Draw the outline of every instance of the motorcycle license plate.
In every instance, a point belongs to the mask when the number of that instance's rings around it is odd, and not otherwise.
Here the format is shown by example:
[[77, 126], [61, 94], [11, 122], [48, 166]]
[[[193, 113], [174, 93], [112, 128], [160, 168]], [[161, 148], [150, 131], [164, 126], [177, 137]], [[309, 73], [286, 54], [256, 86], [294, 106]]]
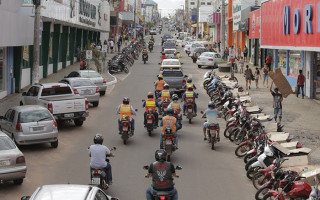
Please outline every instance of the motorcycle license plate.
[[150, 119], [148, 119], [147, 122], [148, 124], [152, 124], [152, 120]]
[[173, 144], [172, 143], [172, 141], [170, 140], [166, 140], [166, 144], [169, 145]]
[[210, 130], [210, 134], [214, 134], [215, 132], [215, 130]]
[[188, 112], [192, 112], [192, 109], [188, 109]]
[[92, 178], [91, 180], [91, 184], [99, 185], [100, 183], [100, 178]]
[[167, 108], [164, 108], [165, 113], [167, 110]]
[[128, 131], [128, 127], [126, 126], [124, 126], [123, 129], [123, 131]]

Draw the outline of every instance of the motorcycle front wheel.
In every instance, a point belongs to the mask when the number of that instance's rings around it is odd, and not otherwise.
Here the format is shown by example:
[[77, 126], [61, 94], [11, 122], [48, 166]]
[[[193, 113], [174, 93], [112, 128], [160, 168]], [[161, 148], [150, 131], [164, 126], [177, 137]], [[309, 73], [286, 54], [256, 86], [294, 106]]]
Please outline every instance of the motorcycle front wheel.
[[127, 66], [124, 67], [124, 72], [127, 73], [129, 73], [129, 70]]
[[268, 181], [264, 174], [265, 173], [258, 172], [254, 174], [252, 178], [253, 185], [257, 190], [261, 188], [263, 184], [264, 184]]
[[246, 145], [238, 146], [235, 151], [235, 155], [238, 157], [244, 157], [246, 154], [250, 149], [250, 145], [248, 144]]
[[267, 188], [261, 188], [256, 192], [255, 197], [255, 199], [258, 200], [263, 200], [263, 198], [267, 193], [268, 195], [268, 191], [271, 189]]
[[269, 193], [268, 193], [261, 199], [264, 200], [275, 200], [275, 197], [274, 199], [273, 194]]

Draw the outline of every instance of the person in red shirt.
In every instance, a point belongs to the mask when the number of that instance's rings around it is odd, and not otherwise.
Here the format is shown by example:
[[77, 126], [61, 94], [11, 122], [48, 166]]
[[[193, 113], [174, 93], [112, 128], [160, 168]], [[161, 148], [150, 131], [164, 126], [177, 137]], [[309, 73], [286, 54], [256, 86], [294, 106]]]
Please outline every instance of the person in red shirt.
[[271, 67], [272, 59], [271, 53], [270, 52], [266, 58], [266, 65], [268, 66], [269, 72], [271, 71]]
[[167, 58], [166, 57], [165, 53], [162, 53], [161, 59], [163, 60]]
[[302, 99], [304, 99], [304, 87], [305, 77], [302, 72], [302, 70], [299, 70], [299, 73], [297, 83], [297, 91], [296, 95], [298, 99], [298, 97], [300, 92], [300, 88], [301, 88], [302, 94]]

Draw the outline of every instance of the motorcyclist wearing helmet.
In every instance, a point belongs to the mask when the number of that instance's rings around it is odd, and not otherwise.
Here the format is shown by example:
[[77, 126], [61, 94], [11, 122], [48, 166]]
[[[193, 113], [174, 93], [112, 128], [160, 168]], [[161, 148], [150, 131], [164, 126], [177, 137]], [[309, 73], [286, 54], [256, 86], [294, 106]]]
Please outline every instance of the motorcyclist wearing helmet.
[[210, 101], [208, 104], [208, 108], [204, 113], [202, 116], [202, 118], [207, 118], [207, 120], [203, 125], [203, 130], [204, 140], [207, 140], [206, 133], [206, 129], [207, 129], [209, 124], [213, 124], [213, 123], [218, 124], [217, 139], [217, 141], [220, 141], [220, 131], [219, 124], [217, 123], [217, 119], [219, 115], [219, 114], [218, 110], [215, 109], [215, 105], [214, 102]]
[[176, 174], [174, 165], [171, 163], [166, 161], [166, 157], [167, 155], [165, 151], [163, 150], [156, 150], [155, 155], [155, 157], [156, 161], [150, 164], [146, 177], [152, 177], [152, 185], [147, 188], [146, 193], [146, 199], [149, 200], [153, 200], [153, 195], [156, 195], [158, 191], [163, 191], [168, 193], [168, 195], [172, 195], [172, 200], [178, 200], [178, 193], [174, 186], [173, 177], [180, 177]]
[[153, 36], [152, 34], [150, 41], [154, 41], [153, 42], [155, 41]]
[[155, 117], [154, 126], [158, 127], [158, 114], [156, 108], [160, 109], [160, 106], [156, 100], [155, 101], [154, 96], [152, 92], [149, 92], [147, 96], [148, 99], [145, 102], [144, 100], [143, 107], [145, 108], [144, 119], [144, 125], [146, 125], [147, 121], [146, 117], [147, 115], [148, 110], [151, 109]]
[[194, 104], [194, 111], [196, 116], [197, 114], [197, 105], [195, 101], [195, 98], [199, 98], [198, 97], [197, 93], [194, 92], [192, 87], [189, 87], [185, 93], [183, 94], [182, 98], [185, 102], [183, 108], [183, 112], [185, 116], [186, 107], [188, 99], [192, 99]]
[[177, 94], [173, 94], [172, 97], [172, 101], [169, 105], [168, 108], [172, 108], [174, 112], [174, 114], [180, 114], [180, 113], [182, 109], [182, 108], [179, 101], [178, 102], [179, 98]]
[[158, 97], [157, 94], [158, 94], [164, 89], [164, 85], [167, 83], [163, 80], [163, 76], [161, 73], [159, 76], [158, 74], [158, 79], [155, 83], [155, 95], [156, 99]]
[[177, 52], [174, 52], [174, 56], [173, 54], [172, 59], [179, 59], [178, 55], [177, 57]]
[[154, 45], [154, 41], [153, 41], [150, 39], [148, 43], [148, 45], [154, 46], [152, 45]]
[[173, 93], [170, 91], [169, 90], [169, 86], [166, 82], [163, 87], [163, 89], [159, 94], [158, 98], [161, 98], [161, 102], [165, 101], [164, 100], [164, 99], [168, 98], [166, 99], [170, 100]]
[[106, 156], [114, 157], [114, 155], [106, 146], [102, 145], [103, 141], [103, 138], [101, 134], [97, 133], [94, 138], [94, 140], [93, 138], [94, 144], [89, 147], [89, 156], [91, 157], [90, 168], [93, 169], [104, 169], [107, 175], [106, 177], [107, 181], [106, 179], [107, 184], [111, 185], [112, 183], [112, 176], [111, 165], [106, 160]]
[[183, 89], [188, 89], [186, 88], [192, 87], [195, 91], [197, 88], [196, 87], [192, 82], [192, 78], [188, 78], [187, 81], [187, 82], [183, 87]]
[[131, 130], [132, 136], [134, 133], [135, 127], [134, 118], [133, 120], [132, 115], [136, 115], [136, 113], [132, 106], [129, 103], [130, 101], [128, 97], [124, 97], [123, 100], [123, 104], [120, 104], [117, 109], [117, 114], [120, 114], [120, 119], [119, 117], [118, 122], [119, 134], [121, 134], [121, 120], [128, 120], [125, 118], [129, 117], [131, 126]]
[[168, 108], [166, 112], [167, 115], [163, 117], [161, 122], [160, 125], [162, 127], [160, 137], [160, 148], [163, 148], [163, 137], [165, 134], [165, 129], [169, 127], [170, 129], [171, 127], [172, 134], [173, 134], [175, 138], [174, 142], [176, 146], [177, 149], [178, 147], [178, 136], [176, 132], [176, 131], [179, 127], [179, 125], [176, 118], [174, 117], [173, 116], [174, 112], [172, 108]]
[[[146, 55], [146, 59], [148, 62], [148, 51], [145, 46], [142, 52], [143, 55]], [[143, 58], [144, 59], [142, 55], [142, 60], [143, 61], [144, 61]]]

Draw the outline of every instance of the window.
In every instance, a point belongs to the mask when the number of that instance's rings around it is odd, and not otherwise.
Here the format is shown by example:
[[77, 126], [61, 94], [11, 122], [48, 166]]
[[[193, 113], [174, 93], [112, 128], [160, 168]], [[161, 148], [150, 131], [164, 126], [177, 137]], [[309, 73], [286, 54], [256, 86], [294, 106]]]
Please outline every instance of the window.
[[53, 87], [51, 88], [44, 88], [42, 91], [42, 95], [40, 96], [50, 96], [59, 95], [72, 94], [72, 89], [71, 91], [70, 87]]
[[38, 96], [39, 88], [37, 86], [33, 86], [28, 90], [27, 95], [28, 96]]
[[201, 5], [205, 5], [205, 2], [201, 2]]
[[81, 77], [86, 78], [101, 78], [101, 75], [97, 72], [82, 72], [81, 75]]
[[6, 113], [4, 117], [6, 121], [8, 121], [10, 117], [12, 110], [13, 109], [9, 109]]
[[4, 71], [5, 67], [5, 48], [0, 48], [0, 91], [3, 91], [5, 88], [5, 69]]
[[195, 2], [190, 2], [190, 5], [195, 5]]
[[72, 72], [66, 77], [80, 77], [79, 73], [77, 72]]
[[11, 139], [5, 136], [1, 136], [0, 139], [0, 150], [10, 150], [15, 148], [15, 146]]
[[76, 87], [87, 86], [95, 86], [93, 82], [90, 80], [75, 80], [77, 81], [72, 81], [71, 84], [72, 87]]
[[109, 200], [105, 193], [100, 190], [96, 193], [95, 198], [95, 200]]
[[207, 2], [207, 5], [211, 5], [211, 2]]
[[54, 119], [52, 117], [48, 110], [33, 110], [35, 111], [23, 112], [19, 113], [19, 117], [18, 122], [23, 123], [35, 122], [40, 121], [49, 121]]
[[289, 75], [292, 76], [297, 77], [299, 75], [299, 71], [301, 68], [301, 55], [300, 51], [290, 51], [289, 58], [289, 65], [290, 69], [289, 70]]
[[163, 74], [161, 74], [165, 77], [182, 77], [183, 75], [184, 74], [180, 71], [163, 71]]
[[166, 66], [167, 65], [180, 65], [179, 61], [175, 60], [164, 60], [162, 64], [162, 65]]
[[315, 98], [318, 100], [320, 100], [320, 53], [318, 52], [316, 53], [315, 54], [316, 62], [316, 66], [315, 68], [316, 70], [314, 78], [314, 82], [316, 87], [315, 88]]
[[221, 58], [220, 54], [215, 54], [216, 59], [217, 58]]
[[286, 74], [286, 50], [278, 50], [278, 66], [281, 70], [283, 74]]
[[15, 112], [13, 109], [8, 120], [9, 122], [13, 122], [14, 120]]

